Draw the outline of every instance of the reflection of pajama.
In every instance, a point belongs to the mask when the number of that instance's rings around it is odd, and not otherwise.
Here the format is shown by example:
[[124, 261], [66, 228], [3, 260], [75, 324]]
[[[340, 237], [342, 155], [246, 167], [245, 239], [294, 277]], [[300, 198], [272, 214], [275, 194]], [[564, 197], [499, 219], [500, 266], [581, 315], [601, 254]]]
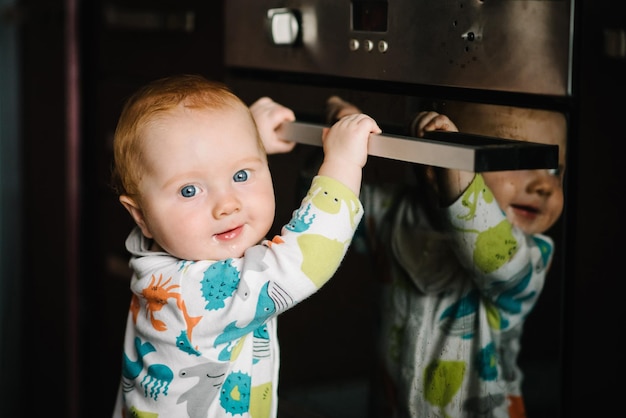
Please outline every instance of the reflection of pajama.
[[[515, 417], [515, 408], [521, 405], [521, 372], [517, 365], [521, 333], [525, 317], [532, 309], [541, 291], [553, 251], [552, 239], [542, 235], [526, 236], [507, 221], [480, 175], [476, 175], [466, 192], [455, 202], [440, 213], [450, 226], [447, 233], [438, 232], [429, 225], [414, 195], [365, 184], [361, 196], [365, 210], [365, 235], [360, 228], [357, 236], [366, 236], [376, 252], [382, 289], [380, 330], [378, 345], [383, 371], [378, 387], [386, 398], [380, 417]], [[355, 247], [364, 242], [355, 238]]]
[[[187, 261], [174, 258], [166, 253], [149, 251], [150, 242], [135, 228], [126, 241], [127, 248], [132, 255], [131, 265], [134, 270], [131, 286], [133, 294], [126, 330], [121, 384], [114, 417], [244, 417], [264, 418], [276, 416], [279, 357], [276, 316], [314, 293], [334, 274], [344, 256], [363, 211], [358, 198], [345, 186], [327, 177], [316, 177], [299, 210], [295, 211], [289, 224], [283, 227], [281, 235], [247, 250], [243, 258], [214, 261]], [[127, 407], [122, 412], [122, 399]]]

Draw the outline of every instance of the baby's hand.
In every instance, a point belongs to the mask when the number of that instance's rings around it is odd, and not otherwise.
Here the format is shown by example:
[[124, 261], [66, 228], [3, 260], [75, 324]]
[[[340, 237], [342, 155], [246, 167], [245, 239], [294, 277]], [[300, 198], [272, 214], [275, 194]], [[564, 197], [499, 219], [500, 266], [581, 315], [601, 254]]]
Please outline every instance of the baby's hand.
[[295, 116], [292, 110], [275, 102], [269, 96], [260, 98], [250, 106], [250, 110], [257, 125], [258, 130], [267, 153], [270, 154], [285, 153], [290, 151], [294, 148], [296, 143], [291, 141], [287, 141], [279, 138], [276, 131], [281, 124], [286, 121], [295, 121]]
[[367, 115], [360, 113], [346, 116], [337, 121], [332, 127], [324, 132], [323, 144], [325, 159], [342, 160], [346, 164], [354, 165], [363, 168], [367, 160], [369, 134], [382, 132], [375, 121]]
[[[426, 175], [439, 198], [439, 202], [442, 207], [446, 207], [456, 200], [467, 188], [473, 180], [475, 174], [471, 172], [453, 169], [438, 169], [429, 166], [426, 170]], [[441, 131], [458, 132], [458, 128], [446, 115], [440, 114], [434, 111], [423, 111], [417, 114], [413, 121], [411, 129], [412, 134], [421, 137], [427, 132], [437, 130]]]
[[361, 113], [345, 116], [338, 121], [330, 128], [325, 129], [323, 133], [324, 160], [318, 174], [335, 178], [349, 187], [358, 195], [360, 187], [362, 172], [367, 160], [369, 138], [370, 134], [378, 134], [382, 132], [378, 125], [370, 116]]
[[413, 121], [411, 130], [412, 134], [419, 137], [423, 137], [425, 132], [438, 130], [458, 132], [458, 129], [454, 123], [445, 115], [432, 111], [423, 111], [418, 113]]

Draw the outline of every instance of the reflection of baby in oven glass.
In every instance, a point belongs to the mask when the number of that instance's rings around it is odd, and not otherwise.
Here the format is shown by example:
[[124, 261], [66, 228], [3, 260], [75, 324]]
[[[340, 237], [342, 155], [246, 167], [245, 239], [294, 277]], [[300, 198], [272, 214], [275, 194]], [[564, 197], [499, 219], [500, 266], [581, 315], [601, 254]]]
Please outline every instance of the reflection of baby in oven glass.
[[[521, 390], [523, 375], [517, 363], [524, 320], [533, 308], [541, 292], [554, 252], [553, 240], [543, 234], [556, 222], [562, 213], [566, 131], [564, 116], [555, 112], [488, 105], [457, 104], [446, 107], [446, 115], [431, 111], [419, 113], [413, 124], [414, 135], [422, 136], [425, 131], [439, 130], [456, 131], [458, 126], [463, 132], [559, 145], [559, 170], [524, 170], [477, 173], [415, 165], [418, 181], [414, 185], [363, 184], [361, 195], [365, 210], [365, 217], [357, 234], [363, 245], [356, 241], [354, 248], [364, 248], [376, 255], [374, 269], [381, 285], [377, 351], [381, 374], [372, 389], [377, 391], [375, 416], [394, 417], [468, 416], [524, 417], [525, 411]], [[333, 119], [359, 110], [335, 96], [329, 100], [329, 113]]]

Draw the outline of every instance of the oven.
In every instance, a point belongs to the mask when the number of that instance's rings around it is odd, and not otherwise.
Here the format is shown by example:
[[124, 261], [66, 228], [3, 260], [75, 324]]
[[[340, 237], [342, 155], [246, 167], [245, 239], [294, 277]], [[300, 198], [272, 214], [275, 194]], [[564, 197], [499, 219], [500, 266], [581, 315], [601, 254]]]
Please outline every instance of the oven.
[[[479, 171], [557, 167], [558, 148], [537, 143], [510, 141], [494, 135], [432, 134], [420, 139], [410, 136], [410, 125], [419, 110], [432, 109], [442, 112], [460, 103], [543, 110], [560, 114], [569, 122], [572, 105], [574, 0], [535, 1], [439, 0], [229, 0], [225, 2], [225, 49], [226, 81], [248, 104], [265, 95], [293, 109], [298, 120], [283, 127], [285, 137], [301, 143], [291, 155], [270, 156], [270, 165], [275, 178], [277, 201], [277, 225], [286, 222], [295, 206], [298, 171], [319, 153], [321, 129], [326, 125], [326, 99], [335, 94], [355, 104], [379, 123], [384, 134], [371, 136], [370, 158], [364, 171], [365, 179], [404, 180], [413, 163]], [[366, 417], [370, 369], [373, 361], [373, 347], [366, 343], [371, 331], [373, 290], [367, 282], [367, 262], [351, 251], [334, 279], [313, 297], [282, 316], [279, 329], [281, 345], [281, 400], [325, 416]], [[525, 375], [525, 395], [529, 416], [558, 416], [561, 406], [561, 325], [563, 308], [559, 302], [563, 284], [562, 256], [563, 230], [560, 221], [550, 232], [557, 246], [556, 258], [539, 303], [526, 323], [521, 362]], [[346, 294], [355, 281], [363, 281], [363, 294]], [[331, 401], [332, 396], [341, 398], [341, 408]], [[322, 359], [311, 354], [326, 352]]]

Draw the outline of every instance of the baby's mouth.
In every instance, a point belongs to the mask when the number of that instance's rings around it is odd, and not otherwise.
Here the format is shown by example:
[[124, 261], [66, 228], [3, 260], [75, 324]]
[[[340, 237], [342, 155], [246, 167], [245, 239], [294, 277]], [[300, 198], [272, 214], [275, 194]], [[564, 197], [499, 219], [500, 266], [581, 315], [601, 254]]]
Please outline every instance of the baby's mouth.
[[521, 216], [534, 218], [540, 214], [540, 210], [537, 208], [532, 206], [522, 205], [511, 205], [511, 206], [515, 212], [516, 213]]
[[215, 235], [216, 238], [220, 240], [231, 240], [235, 238], [241, 234], [243, 227], [244, 226], [239, 226], [235, 228]]

